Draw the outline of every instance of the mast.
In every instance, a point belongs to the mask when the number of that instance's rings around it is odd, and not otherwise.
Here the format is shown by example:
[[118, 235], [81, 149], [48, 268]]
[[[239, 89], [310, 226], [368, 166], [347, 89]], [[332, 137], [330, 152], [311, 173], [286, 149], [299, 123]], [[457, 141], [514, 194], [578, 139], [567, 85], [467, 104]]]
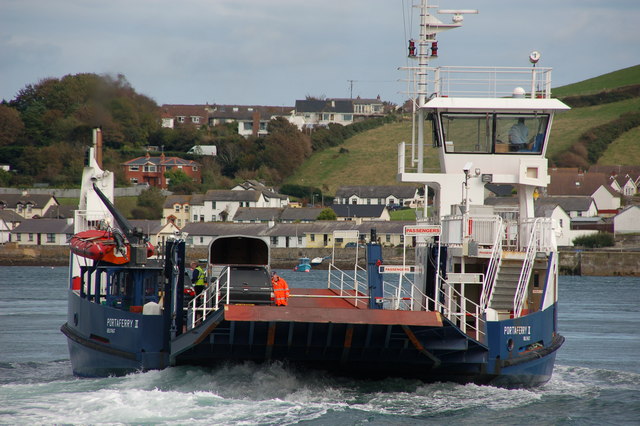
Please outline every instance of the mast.
[[438, 47], [436, 37], [436, 33], [462, 26], [463, 14], [477, 14], [478, 10], [438, 10], [438, 14], [453, 14], [452, 23], [448, 24], [444, 23], [434, 16], [429, 13], [429, 9], [437, 6], [428, 6], [428, 0], [421, 0], [421, 4], [417, 6], [420, 10], [420, 31], [418, 43], [418, 53], [416, 56], [418, 60], [418, 66], [416, 70], [418, 83], [417, 84], [417, 119], [418, 123], [417, 142], [417, 173], [424, 173], [424, 121], [425, 119], [424, 106], [426, 102], [428, 93], [428, 70], [429, 58], [436, 58]]

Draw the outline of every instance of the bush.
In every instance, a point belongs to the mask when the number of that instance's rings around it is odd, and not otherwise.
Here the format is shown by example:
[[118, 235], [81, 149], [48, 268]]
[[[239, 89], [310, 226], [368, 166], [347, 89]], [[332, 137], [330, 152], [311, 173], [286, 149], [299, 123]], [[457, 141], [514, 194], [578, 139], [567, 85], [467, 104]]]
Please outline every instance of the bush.
[[574, 246], [578, 246], [587, 248], [591, 248], [610, 247], [615, 245], [614, 235], [610, 233], [601, 232], [596, 234], [577, 237], [573, 241]]

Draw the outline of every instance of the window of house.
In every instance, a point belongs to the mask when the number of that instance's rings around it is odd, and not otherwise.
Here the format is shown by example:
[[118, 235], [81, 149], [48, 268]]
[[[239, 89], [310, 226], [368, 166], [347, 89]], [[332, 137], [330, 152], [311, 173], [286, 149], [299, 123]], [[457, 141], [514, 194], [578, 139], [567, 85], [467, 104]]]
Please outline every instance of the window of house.
[[184, 210], [185, 212], [189, 212], [189, 205], [184, 205]]
[[28, 236], [28, 240], [29, 242], [33, 242], [34, 240], [34, 235], [33, 233], [29, 233]]
[[130, 182], [136, 184], [138, 183], [138, 179], [136, 178], [130, 178]]
[[260, 127], [260, 130], [266, 131], [267, 129], [267, 127], [268, 123], [266, 122], [260, 122], [259, 129]]
[[155, 172], [157, 171], [157, 167], [154, 165], [144, 165], [143, 167], [143, 171], [146, 172]]
[[250, 122], [244, 122], [243, 124], [243, 128], [245, 131], [249, 131], [252, 130], [253, 124]]
[[130, 165], [129, 168], [130, 171], [139, 171], [139, 165]]
[[181, 219], [177, 219], [177, 226], [180, 227], [182, 226], [182, 221]]
[[310, 239], [312, 242], [315, 241], [315, 234], [310, 234]]
[[277, 246], [278, 241], [278, 237], [274, 237], [276, 236], [272, 237], [271, 238], [271, 242], [272, 246]]
[[204, 222], [205, 217], [204, 215], [200, 215], [200, 222]]
[[218, 219], [216, 219], [217, 217], [216, 215], [212, 215], [211, 217], [211, 221], [215, 221], [214, 222]]
[[559, 226], [562, 227], [563, 227], [563, 219], [559, 219]]
[[330, 114], [324, 114], [322, 115], [323, 119], [323, 120], [327, 121], [330, 120]]
[[56, 241], [55, 234], [53, 233], [47, 233], [46, 239], [47, 241], [47, 243], [55, 243]]
[[192, 169], [194, 172], [197, 171], [198, 171], [198, 166], [193, 166]]
[[18, 213], [19, 211], [19, 213], [23, 211], [23, 205], [21, 204], [17, 204], [16, 209]]
[[185, 121], [185, 117], [183, 116], [179, 116], [178, 115], [177, 120], [180, 123], [184, 123]]
[[353, 117], [352, 118], [352, 114], [344, 114], [343, 117], [343, 121], [352, 121]]
[[249, 107], [248, 106], [247, 111], [251, 112], [255, 109], [253, 107]]
[[403, 244], [404, 244], [405, 241], [404, 234], [400, 234], [400, 243]]
[[198, 216], [196, 215], [193, 216], [193, 221], [196, 222], [198, 221]]
[[233, 107], [233, 112], [238, 112], [239, 110], [239, 108], [237, 107]]
[[386, 234], [385, 239], [386, 242], [389, 243], [391, 242], [391, 236], [390, 234]]
[[26, 206], [27, 210], [27, 213], [31, 213], [32, 209], [32, 204], [28, 203]]
[[199, 237], [200, 243], [203, 244], [204, 243], [204, 239], [201, 235], [201, 237]]
[[198, 116], [191, 116], [191, 121], [194, 123], [199, 123], [200, 121], [200, 117]]
[[303, 242], [303, 238], [300, 236], [298, 236], [297, 239], [297, 244], [298, 246], [302, 246]]
[[15, 241], [20, 242], [21, 240], [21, 235], [22, 235], [21, 233], [17, 233], [16, 235], [15, 233]]
[[180, 212], [181, 208], [179, 204], [176, 204], [174, 207], [175, 212]]

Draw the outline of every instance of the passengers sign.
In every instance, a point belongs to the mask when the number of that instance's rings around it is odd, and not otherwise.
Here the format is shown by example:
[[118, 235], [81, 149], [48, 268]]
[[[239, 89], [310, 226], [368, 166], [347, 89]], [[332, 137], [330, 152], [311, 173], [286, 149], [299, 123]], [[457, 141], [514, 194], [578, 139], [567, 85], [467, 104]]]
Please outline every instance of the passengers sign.
[[404, 236], [423, 236], [428, 237], [439, 236], [441, 233], [441, 225], [422, 225], [420, 226], [413, 225], [409, 226], [404, 226]]

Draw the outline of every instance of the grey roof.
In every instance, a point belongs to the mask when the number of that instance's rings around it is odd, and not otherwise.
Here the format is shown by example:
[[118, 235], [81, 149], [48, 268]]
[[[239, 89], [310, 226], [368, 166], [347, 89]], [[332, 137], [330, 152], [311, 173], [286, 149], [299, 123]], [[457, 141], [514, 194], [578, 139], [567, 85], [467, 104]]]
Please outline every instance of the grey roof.
[[520, 200], [516, 197], [489, 197], [484, 200], [484, 205], [495, 206], [517, 206]]
[[339, 204], [333, 204], [331, 207], [338, 217], [357, 217], [362, 218], [366, 217], [375, 218], [379, 218], [383, 213], [387, 206], [383, 205]]
[[542, 197], [537, 200], [535, 204], [560, 205], [566, 212], [575, 211], [587, 211], [594, 202], [592, 196], [550, 196], [546, 197]]
[[214, 104], [207, 107], [209, 119], [210, 118], [244, 120], [252, 120], [255, 115], [259, 115], [260, 120], [266, 121], [270, 120], [272, 116], [282, 116], [289, 115], [294, 108], [290, 106], [269, 106], [247, 105], [222, 105]]
[[53, 198], [56, 203], [58, 203], [54, 196], [47, 194], [0, 194], [0, 204], [5, 204], [9, 208], [15, 209], [18, 204], [26, 205], [27, 203], [31, 203], [35, 207], [42, 208]]
[[341, 186], [336, 192], [335, 198], [348, 198], [351, 196], [355, 195], [361, 198], [385, 198], [392, 195], [397, 198], [403, 199], [412, 198], [416, 195], [417, 187], [402, 185], [395, 185], [391, 186]]
[[73, 234], [73, 225], [66, 219], [24, 219], [11, 233], [35, 233], [33, 234], [42, 233], [67, 234]]
[[74, 218], [75, 213], [74, 213], [77, 208], [76, 206], [64, 205], [51, 205], [40, 217], [47, 218], [57, 218], [61, 219], [70, 218]]
[[357, 228], [361, 234], [370, 234], [371, 229], [376, 229], [377, 234], [402, 234], [404, 230], [404, 226], [409, 225], [414, 225], [417, 223], [414, 221], [369, 221], [359, 224]]
[[173, 208], [174, 204], [191, 204], [192, 195], [181, 195], [173, 194], [175, 195], [170, 195], [166, 197], [165, 202], [164, 200], [163, 208]]
[[242, 207], [237, 209], [235, 216], [233, 218], [234, 221], [277, 221], [279, 218], [283, 210], [282, 208], [258, 208]]
[[25, 218], [14, 211], [12, 210], [0, 210], [0, 219], [5, 221], [6, 222], [21, 222], [25, 220]]
[[[534, 209], [534, 217], [543, 217], [548, 218], [552, 217], [553, 212], [557, 208], [564, 210], [561, 205], [555, 204], [550, 204], [536, 203]], [[565, 213], [566, 215], [566, 210]]]
[[353, 113], [354, 109], [352, 100], [340, 99], [328, 99], [326, 100], [296, 100], [295, 109], [297, 113], [312, 112], [326, 112], [349, 113]]
[[255, 202], [259, 200], [261, 192], [253, 190], [244, 190], [246, 191], [238, 190], [209, 190], [204, 194], [203, 201], [251, 201]]
[[237, 224], [225, 222], [190, 222], [182, 228], [182, 231], [188, 233], [189, 235], [208, 236], [233, 235], [249, 235], [260, 236], [264, 234], [268, 228], [268, 224]]
[[148, 164], [150, 163], [155, 165], [170, 166], [186, 166], [190, 167], [195, 166], [199, 166], [199, 163], [192, 160], [187, 160], [177, 157], [152, 157], [142, 156], [122, 163], [127, 166], [138, 165], [138, 166]]
[[322, 208], [306, 207], [300, 208], [286, 207], [280, 217], [282, 221], [315, 221], [323, 210]]
[[283, 236], [294, 237], [303, 236], [313, 230], [314, 223], [279, 223], [274, 226], [270, 228], [266, 231], [265, 235], [270, 236]]

